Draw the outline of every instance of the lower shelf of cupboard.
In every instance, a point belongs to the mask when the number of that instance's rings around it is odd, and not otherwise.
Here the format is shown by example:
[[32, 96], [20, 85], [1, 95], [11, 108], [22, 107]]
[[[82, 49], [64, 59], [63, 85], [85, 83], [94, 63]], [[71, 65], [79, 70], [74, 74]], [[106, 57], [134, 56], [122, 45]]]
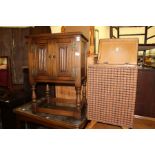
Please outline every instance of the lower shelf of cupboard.
[[54, 106], [50, 106], [50, 108], [44, 107], [39, 107], [39, 106], [36, 108], [36, 112], [39, 113], [44, 113], [56, 115], [69, 116], [79, 119], [81, 118], [81, 110], [77, 110], [77, 108], [72, 107], [68, 107], [56, 106], [52, 105]]

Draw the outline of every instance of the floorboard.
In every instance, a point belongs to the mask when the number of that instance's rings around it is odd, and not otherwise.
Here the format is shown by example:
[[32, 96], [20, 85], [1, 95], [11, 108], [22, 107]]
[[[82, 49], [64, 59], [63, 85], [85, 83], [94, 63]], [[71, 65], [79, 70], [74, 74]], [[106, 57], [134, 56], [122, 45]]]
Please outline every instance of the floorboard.
[[[155, 129], [155, 121], [151, 120], [142, 119], [138, 118], [134, 118], [133, 129]], [[121, 127], [113, 125], [112, 125], [101, 123], [98, 122], [98, 124], [97, 122], [93, 128], [94, 129], [121, 129]]]

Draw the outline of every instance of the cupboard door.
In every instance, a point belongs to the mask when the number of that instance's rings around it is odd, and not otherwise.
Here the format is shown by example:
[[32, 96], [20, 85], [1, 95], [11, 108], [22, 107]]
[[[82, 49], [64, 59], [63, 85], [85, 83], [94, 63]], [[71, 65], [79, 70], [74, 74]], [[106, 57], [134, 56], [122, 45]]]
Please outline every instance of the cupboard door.
[[56, 45], [56, 64], [57, 68], [56, 66], [57, 72], [56, 70], [57, 78], [61, 77], [60, 78], [62, 79], [63, 77], [63, 80], [73, 80], [75, 76], [75, 68], [74, 64], [75, 60], [74, 55], [74, 50], [72, 41], [68, 39], [69, 40], [64, 40], [67, 42], [63, 42], [63, 40], [60, 41], [62, 42], [57, 42]]
[[48, 69], [48, 48], [47, 43], [40, 41], [38, 42], [33, 42], [31, 45], [29, 56], [29, 60], [30, 60], [29, 62], [31, 70], [31, 74], [33, 77], [34, 78], [40, 79], [44, 79], [48, 77], [49, 76]]

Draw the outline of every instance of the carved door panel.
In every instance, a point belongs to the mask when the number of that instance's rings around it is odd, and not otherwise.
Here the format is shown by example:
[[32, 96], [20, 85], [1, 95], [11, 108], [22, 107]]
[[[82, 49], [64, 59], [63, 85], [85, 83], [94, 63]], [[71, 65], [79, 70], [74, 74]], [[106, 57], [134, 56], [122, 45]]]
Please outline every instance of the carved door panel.
[[75, 68], [74, 64], [75, 60], [75, 56], [74, 52], [73, 43], [71, 39], [64, 39], [66, 40], [61, 39], [63, 40], [58, 40], [56, 43], [56, 72], [57, 78], [61, 77], [59, 78], [63, 79], [62, 78], [65, 80], [66, 78], [66, 80], [70, 80], [74, 79], [75, 75]]
[[48, 67], [48, 46], [47, 42], [43, 41], [39, 41], [41, 40], [37, 41], [36, 43], [36, 41], [31, 44], [29, 55], [29, 60], [30, 60], [29, 62], [31, 66], [30, 69], [31, 67], [31, 74], [34, 78], [41, 79], [47, 78], [49, 76]]

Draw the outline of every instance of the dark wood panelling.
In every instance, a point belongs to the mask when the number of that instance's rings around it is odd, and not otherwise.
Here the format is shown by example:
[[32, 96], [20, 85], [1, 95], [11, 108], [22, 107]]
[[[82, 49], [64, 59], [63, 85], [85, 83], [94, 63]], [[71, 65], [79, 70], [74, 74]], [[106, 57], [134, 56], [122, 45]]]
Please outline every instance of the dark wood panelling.
[[139, 69], [138, 78], [137, 95], [136, 103], [135, 114], [138, 115], [151, 117], [155, 117], [155, 85], [155, 69], [147, 68], [149, 69]]
[[12, 36], [12, 29], [10, 28], [0, 28], [0, 56], [10, 56], [11, 50]]
[[23, 82], [23, 77], [22, 68], [23, 66], [27, 66], [28, 64], [27, 59], [28, 61], [27, 48], [26, 42], [25, 40], [25, 36], [29, 34], [29, 29], [27, 28], [22, 29], [20, 28], [15, 28], [13, 29], [12, 30], [12, 46], [11, 57], [12, 69], [13, 83], [18, 84], [22, 84]]
[[11, 60], [11, 64], [12, 80], [13, 84], [21, 84], [23, 83], [22, 66], [27, 66], [27, 46], [25, 40], [25, 36], [29, 34], [29, 28], [0, 28], [0, 56], [9, 56]]
[[31, 27], [30, 30], [30, 34], [36, 34], [47, 33], [51, 33], [51, 29], [50, 26], [34, 26], [36, 27]]

